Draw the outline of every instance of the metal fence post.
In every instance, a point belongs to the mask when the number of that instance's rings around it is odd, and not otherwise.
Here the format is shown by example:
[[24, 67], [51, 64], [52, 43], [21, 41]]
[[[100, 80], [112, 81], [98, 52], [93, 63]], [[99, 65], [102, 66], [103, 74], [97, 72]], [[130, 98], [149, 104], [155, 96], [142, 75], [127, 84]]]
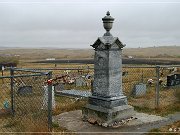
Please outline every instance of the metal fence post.
[[157, 81], [156, 86], [155, 99], [155, 108], [158, 108], [159, 106], [159, 93], [160, 89], [159, 85], [160, 73], [159, 74], [160, 70], [159, 71], [160, 67], [161, 66], [156, 66], [156, 75]]
[[10, 68], [11, 82], [11, 107], [12, 115], [14, 116], [15, 111], [15, 107], [14, 96], [14, 69], [12, 68]]
[[[48, 82], [48, 129], [51, 133], [52, 129], [52, 83], [53, 82]], [[50, 81], [52, 78], [52, 71], [50, 71], [48, 75], [48, 81]]]

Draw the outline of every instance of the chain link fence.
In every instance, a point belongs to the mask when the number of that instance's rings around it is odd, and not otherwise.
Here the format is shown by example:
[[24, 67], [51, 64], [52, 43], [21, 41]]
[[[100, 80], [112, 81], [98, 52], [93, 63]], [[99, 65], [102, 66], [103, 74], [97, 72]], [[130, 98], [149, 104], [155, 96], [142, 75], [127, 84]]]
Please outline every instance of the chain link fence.
[[157, 79], [156, 72], [156, 67], [124, 67], [123, 70], [123, 88], [124, 96], [125, 94], [128, 98], [128, 103], [133, 106], [143, 107], [152, 108], [155, 106], [155, 99], [156, 83]]
[[[168, 107], [168, 106], [178, 102], [179, 100], [177, 96], [179, 95], [177, 91], [180, 91], [180, 76], [179, 78], [180, 72], [180, 67], [178, 66], [158, 66], [154, 67], [124, 67], [123, 70], [124, 71], [123, 82], [124, 93], [128, 98], [129, 104], [136, 107], [151, 109], [161, 108]], [[173, 77], [168, 77], [171, 76], [175, 76], [173, 75], [177, 76], [175, 80]], [[172, 84], [169, 83], [171, 82]]]
[[[179, 96], [180, 83], [179, 78], [180, 70], [180, 66], [125, 66], [124, 65], [122, 74], [123, 78], [123, 89], [124, 95], [126, 95], [128, 99], [128, 104], [129, 104], [137, 108], [148, 109], [146, 110], [166, 107], [173, 104], [179, 101], [178, 95]], [[70, 109], [67, 110], [71, 110], [69, 104], [71, 104], [71, 100], [74, 103], [77, 100], [84, 99], [83, 102], [87, 97], [91, 95], [92, 84], [93, 80], [93, 75], [94, 71], [93, 67], [85, 66], [82, 68], [63, 68], [39, 69], [42, 70], [52, 70], [54, 79], [53, 83], [55, 89], [56, 99], [62, 103], [57, 108], [57, 113], [61, 110], [66, 110], [66, 107]], [[60, 95], [64, 101], [59, 100]], [[70, 97], [70, 100], [62, 96]], [[74, 104], [75, 108], [78, 106]], [[63, 104], [66, 99], [68, 100]], [[76, 99], [72, 99], [73, 96]], [[73, 106], [72, 109], [73, 111]]]
[[[157, 86], [157, 90], [156, 94], [157, 100], [156, 107], [159, 108], [166, 108], [174, 106], [180, 103], [180, 66], [170, 66], [168, 67], [164, 66], [160, 66], [162, 67], [157, 67], [158, 69], [157, 76], [159, 80], [159, 85]], [[175, 108], [178, 110], [179, 107]]]
[[[56, 127], [56, 123], [52, 122], [52, 117], [61, 113], [64, 112], [80, 109], [87, 104], [87, 98], [91, 95], [93, 78], [94, 78], [94, 71], [93, 66], [86, 66], [79, 68], [57, 68], [35, 69], [17, 69], [11, 70], [11, 75], [5, 77], [0, 77], [0, 83], [2, 84], [0, 87], [0, 110], [1, 108], [0, 117], [0, 130], [5, 132], [8, 131], [30, 131], [32, 132], [51, 131], [53, 127]], [[124, 94], [128, 99], [128, 104], [129, 104], [146, 112], [157, 108], [165, 108], [175, 104], [179, 103], [180, 79], [180, 66], [124, 66], [122, 70], [122, 74], [123, 90]], [[48, 106], [45, 100], [45, 92], [44, 88], [47, 84], [47, 80], [52, 78], [51, 83], [47, 86], [48, 90]], [[51, 93], [53, 90], [55, 94], [55, 105], [52, 99], [54, 94]], [[53, 128], [53, 131], [56, 131], [55, 128]], [[53, 72], [48, 72], [51, 70]]]
[[[51, 110], [52, 112], [51, 105], [52, 107], [51, 100], [51, 85], [47, 86], [47, 80], [52, 78], [51, 77], [51, 72], [41, 72], [33, 70], [29, 70], [12, 68], [10, 70], [10, 75], [6, 76], [0, 76], [0, 84], [1, 82], [0, 89], [0, 132], [46, 132], [51, 131], [52, 122], [52, 115]], [[48, 87], [48, 93], [46, 96], [44, 87]]]

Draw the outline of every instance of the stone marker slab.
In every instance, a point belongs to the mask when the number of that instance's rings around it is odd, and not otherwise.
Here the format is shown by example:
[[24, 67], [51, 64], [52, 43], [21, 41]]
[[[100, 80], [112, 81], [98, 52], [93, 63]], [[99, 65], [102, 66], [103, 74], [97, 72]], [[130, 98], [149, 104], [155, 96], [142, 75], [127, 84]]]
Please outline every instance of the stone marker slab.
[[86, 82], [84, 78], [80, 77], [81, 78], [77, 78], [75, 81], [76, 86], [86, 86]]
[[55, 90], [55, 92], [61, 91], [64, 90], [64, 83], [60, 83], [54, 86]]
[[142, 96], [146, 94], [146, 84], [140, 83], [138, 85], [137, 83], [134, 87], [133, 92], [133, 96]]
[[92, 95], [90, 91], [74, 90], [62, 90], [64, 91], [60, 91], [56, 92], [56, 95], [62, 96], [66, 96], [79, 97], [83, 97], [87, 98]]

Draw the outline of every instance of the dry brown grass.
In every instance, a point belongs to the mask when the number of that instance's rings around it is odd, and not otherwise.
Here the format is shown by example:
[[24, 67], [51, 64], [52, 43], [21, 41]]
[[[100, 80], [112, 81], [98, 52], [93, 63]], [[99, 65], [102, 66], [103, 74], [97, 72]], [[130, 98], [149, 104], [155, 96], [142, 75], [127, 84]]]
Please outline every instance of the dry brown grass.
[[80, 49], [76, 50], [64, 49], [24, 49], [19, 48], [15, 49], [11, 49], [1, 50], [0, 51], [1, 54], [5, 54], [20, 55], [20, 60], [40, 60], [48, 58], [65, 59], [78, 58], [76, 59], [83, 58], [91, 58], [93, 54], [93, 50], [91, 49]]
[[[14, 81], [15, 81], [14, 86], [14, 92], [15, 96], [14, 100], [15, 104], [15, 116], [13, 117], [10, 116], [5, 118], [6, 117], [1, 118], [3, 119], [2, 123], [1, 123], [3, 127], [0, 128], [0, 131], [4, 131], [5, 132], [9, 131], [18, 132], [46, 132], [48, 131], [47, 118], [47, 110], [40, 109], [42, 108], [43, 97], [44, 95], [42, 88], [43, 83], [47, 78], [43, 76], [42, 77], [38, 77], [38, 79], [33, 78], [35, 77], [31, 77], [15, 78]], [[1, 94], [0, 101], [0, 106], [1, 108], [5, 99], [9, 99], [8, 100], [10, 104], [10, 97], [11, 99], [10, 90], [10, 84], [8, 80], [6, 82], [4, 79], [4, 83], [0, 85]], [[33, 90], [33, 94], [21, 95], [17, 93], [19, 87], [24, 85], [28, 86], [32, 86]], [[28, 73], [20, 72], [15, 73], [20, 75], [24, 74]]]
[[180, 46], [162, 46], [160, 47], [156, 47], [140, 48], [130, 48], [124, 49], [124, 52], [122, 52], [126, 55], [134, 56], [149, 57], [158, 57], [158, 56], [163, 58], [164, 55], [164, 58], [171, 57], [178, 57], [179, 55], [180, 50]]
[[62, 97], [56, 97], [56, 107], [53, 111], [53, 115], [57, 115], [61, 113], [70, 111], [79, 109], [83, 109], [81, 108], [84, 107], [87, 102], [87, 100], [80, 100], [76, 101], [76, 99], [67, 97], [60, 96]]
[[4, 80], [0, 79], [0, 109], [4, 108], [3, 104], [6, 99], [10, 104], [11, 95], [10, 97], [10, 83], [9, 79], [2, 79]]

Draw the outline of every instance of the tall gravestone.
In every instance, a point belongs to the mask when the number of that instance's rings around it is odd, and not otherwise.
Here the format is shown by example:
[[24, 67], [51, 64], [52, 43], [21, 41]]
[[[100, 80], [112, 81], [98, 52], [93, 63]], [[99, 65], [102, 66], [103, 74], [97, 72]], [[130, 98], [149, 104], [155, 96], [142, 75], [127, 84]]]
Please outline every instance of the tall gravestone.
[[82, 112], [83, 114], [83, 119], [89, 121], [93, 120], [100, 124], [105, 123], [109, 125], [113, 124], [113, 123], [130, 117], [135, 114], [134, 113], [134, 108], [131, 106], [127, 104], [127, 97], [123, 95], [122, 86], [122, 49], [125, 45], [124, 46], [118, 38], [119, 37], [113, 37], [110, 32], [114, 20], [115, 19], [110, 16], [109, 10], [104, 18], [102, 18], [104, 27], [106, 29], [106, 33], [102, 36], [104, 37], [99, 37], [92, 46], [95, 50], [94, 63], [94, 79], [92, 91], [92, 96], [89, 97], [88, 102], [88, 103]]

